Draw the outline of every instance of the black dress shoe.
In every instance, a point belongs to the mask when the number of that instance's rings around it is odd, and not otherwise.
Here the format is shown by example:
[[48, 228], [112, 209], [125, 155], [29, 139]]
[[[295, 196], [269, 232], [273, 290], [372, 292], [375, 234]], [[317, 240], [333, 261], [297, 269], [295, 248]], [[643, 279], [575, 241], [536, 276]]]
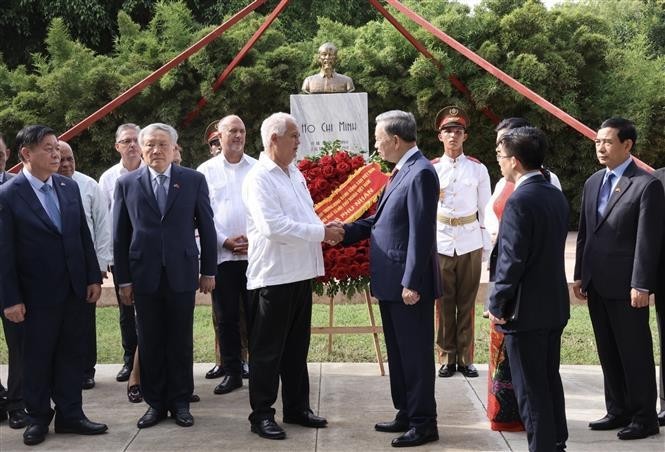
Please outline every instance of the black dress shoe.
[[454, 364], [445, 364], [443, 365], [442, 365], [438, 372], [438, 376], [441, 377], [446, 378], [450, 377], [455, 374], [456, 370], [456, 365]]
[[567, 446], [565, 441], [561, 442], [556, 442], [555, 445], [555, 451], [558, 452], [565, 452]]
[[142, 392], [141, 393], [140, 385], [132, 385], [127, 388], [127, 395], [129, 402], [134, 403], [139, 403], [143, 401]]
[[285, 438], [286, 434], [284, 430], [272, 419], [264, 419], [260, 421], [251, 424], [251, 432], [255, 433], [264, 438], [271, 439], [280, 440]]
[[647, 438], [649, 436], [655, 435], [659, 433], [659, 427], [656, 425], [652, 427], [648, 427], [644, 425], [639, 423], [631, 422], [628, 426], [624, 428], [617, 433], [617, 437], [622, 440], [630, 440]]
[[243, 379], [249, 379], [249, 366], [247, 362], [243, 361], [241, 361], [241, 375]]
[[95, 381], [93, 377], [86, 377], [83, 379], [82, 388], [84, 390], [88, 390], [94, 388], [95, 384]]
[[116, 376], [116, 380], [119, 382], [123, 382], [128, 381], [132, 370], [129, 366], [125, 365], [121, 368], [121, 369]]
[[665, 409], [664, 409], [660, 411], [658, 415], [658, 420], [659, 426], [665, 426]]
[[208, 371], [205, 375], [206, 380], [207, 379], [215, 379], [224, 376], [225, 372], [223, 368], [219, 365], [216, 365]]
[[153, 426], [157, 424], [166, 418], [166, 411], [160, 411], [153, 408], [149, 407], [145, 414], [138, 420], [137, 425], [138, 428], [148, 428]]
[[409, 430], [409, 422], [405, 420], [397, 419], [397, 418], [393, 420], [388, 422], [380, 422], [375, 425], [375, 431], [395, 433], [400, 432], [405, 432]]
[[82, 418], [74, 421], [61, 422], [56, 418], [54, 427], [55, 433], [69, 433], [83, 435], [93, 435], [102, 434], [108, 430], [107, 424], [93, 422], [85, 417]]
[[418, 446], [429, 442], [438, 441], [439, 437], [437, 428], [436, 427], [419, 430], [414, 427], [410, 429], [402, 435], [392, 440], [391, 445], [394, 447], [409, 447]]
[[196, 403], [201, 401], [200, 396], [196, 394], [192, 394], [190, 397], [190, 403]]
[[190, 412], [188, 408], [179, 408], [171, 411], [171, 416], [175, 421], [176, 424], [182, 427], [190, 427], [194, 425], [194, 419]]
[[611, 430], [628, 426], [630, 423], [630, 419], [608, 414], [602, 418], [595, 421], [590, 422], [588, 427], [592, 430]]
[[473, 364], [469, 364], [468, 366], [458, 366], [457, 369], [458, 371], [468, 378], [474, 378], [479, 376], [477, 375], [479, 375], [477, 370]]
[[309, 410], [295, 416], [291, 415], [285, 415], [283, 419], [284, 422], [290, 424], [296, 424], [307, 427], [316, 428], [323, 428], [327, 426], [327, 421], [324, 417], [317, 416]]
[[13, 410], [9, 411], [9, 427], [13, 429], [20, 429], [26, 427], [28, 423], [27, 413], [22, 409], [18, 410]]
[[47, 425], [36, 424], [32, 424], [28, 426], [23, 434], [23, 441], [25, 445], [35, 445], [40, 443], [44, 441], [45, 437], [49, 430]]
[[230, 392], [243, 386], [243, 382], [241, 376], [237, 375], [225, 375], [222, 380], [214, 389], [214, 394], [225, 394]]

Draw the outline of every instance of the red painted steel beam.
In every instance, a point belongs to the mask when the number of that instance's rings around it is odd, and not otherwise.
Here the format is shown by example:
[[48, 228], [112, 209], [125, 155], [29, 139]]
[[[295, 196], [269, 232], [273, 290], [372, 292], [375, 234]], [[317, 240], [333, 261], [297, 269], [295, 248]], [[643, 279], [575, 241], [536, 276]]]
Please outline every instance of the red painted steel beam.
[[[381, 5], [378, 0], [368, 0], [372, 5], [423, 55], [432, 61], [439, 69], [443, 68], [442, 63], [432, 55], [422, 43], [418, 40]], [[464, 83], [456, 75], [450, 75], [448, 78], [451, 84], [467, 98], [471, 103], [475, 104], [472, 98], [472, 93]], [[480, 110], [493, 124], [497, 125], [500, 119], [489, 107], [485, 107]]]
[[466, 47], [396, 0], [384, 0], [389, 4], [401, 12], [411, 20], [419, 25], [428, 31], [450, 47], [470, 60], [511, 88], [530, 100], [573, 128], [583, 135], [593, 140], [596, 136], [596, 132], [564, 111], [554, 105], [533, 91], [487, 61]]
[[[264, 22], [238, 53], [218, 78], [212, 86], [212, 91], [217, 92], [231, 73], [237, 66], [251, 49], [262, 35], [270, 26], [288, 4], [289, 0], [282, 0], [266, 18]], [[208, 101], [205, 97], [201, 97], [196, 106], [183, 120], [183, 126], [188, 126], [199, 114], [202, 109], [207, 105]]]
[[254, 1], [204, 37], [158, 69], [89, 116], [64, 133], [59, 137], [61, 140], [66, 141], [78, 135], [99, 120], [138, 94], [144, 89], [149, 86], [173, 68], [184, 61], [204, 47], [257, 8], [266, 2], [266, 0], [254, 0]]

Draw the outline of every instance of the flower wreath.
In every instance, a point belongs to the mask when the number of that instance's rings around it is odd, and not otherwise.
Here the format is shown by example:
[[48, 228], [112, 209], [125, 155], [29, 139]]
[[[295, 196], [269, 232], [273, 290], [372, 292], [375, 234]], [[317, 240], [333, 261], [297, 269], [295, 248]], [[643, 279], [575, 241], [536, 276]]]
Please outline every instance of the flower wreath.
[[[316, 279], [313, 286], [314, 292], [321, 295], [333, 296], [340, 292], [349, 297], [365, 289], [369, 283], [369, 240], [365, 239], [349, 246], [322, 244], [325, 271], [325, 275]], [[324, 142], [320, 152], [314, 155], [309, 156], [298, 162], [297, 166], [304, 176], [313, 201], [317, 204], [327, 198], [355, 172], [366, 165], [365, 159], [362, 155], [343, 150], [339, 139], [332, 142]], [[362, 218], [372, 215], [376, 208], [376, 199], [366, 205]]]

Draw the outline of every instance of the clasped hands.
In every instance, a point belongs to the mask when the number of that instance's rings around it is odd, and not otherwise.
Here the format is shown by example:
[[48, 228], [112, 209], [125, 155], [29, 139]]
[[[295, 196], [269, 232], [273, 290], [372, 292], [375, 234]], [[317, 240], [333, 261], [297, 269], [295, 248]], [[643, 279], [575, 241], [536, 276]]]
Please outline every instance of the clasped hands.
[[230, 251], [235, 255], [246, 255], [248, 251], [248, 238], [244, 235], [241, 235], [233, 237], [228, 237], [224, 242], [223, 247]]
[[341, 242], [344, 238], [345, 230], [344, 232], [343, 225], [344, 225], [340, 220], [335, 220], [325, 225], [324, 242], [332, 246], [336, 245]]

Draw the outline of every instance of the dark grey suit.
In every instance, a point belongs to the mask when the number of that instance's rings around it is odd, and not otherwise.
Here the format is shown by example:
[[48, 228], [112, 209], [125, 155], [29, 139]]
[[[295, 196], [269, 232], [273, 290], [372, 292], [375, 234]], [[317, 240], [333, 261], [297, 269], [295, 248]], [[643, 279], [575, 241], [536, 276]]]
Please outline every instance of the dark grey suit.
[[649, 428], [657, 424], [655, 405], [656, 397], [655, 371], [648, 308], [632, 308], [630, 302], [631, 288], [654, 291], [656, 287], [656, 271], [660, 250], [665, 207], [665, 198], [662, 185], [652, 176], [631, 162], [619, 180], [609, 199], [603, 217], [597, 219], [597, 200], [606, 169], [598, 171], [587, 180], [584, 187], [578, 236], [574, 280], [582, 280], [582, 288], [588, 294], [588, 305], [605, 382], [605, 396], [607, 412], [617, 417], [630, 419]]
[[[661, 411], [665, 409], [665, 318], [665, 223], [662, 230], [664, 234], [661, 249], [660, 261], [658, 266], [656, 294], [655, 295], [655, 302], [657, 313], [657, 323], [658, 327], [661, 353], [660, 370], [660, 387], [659, 394]], [[654, 176], [665, 186], [665, 168], [660, 168], [654, 172]]]

